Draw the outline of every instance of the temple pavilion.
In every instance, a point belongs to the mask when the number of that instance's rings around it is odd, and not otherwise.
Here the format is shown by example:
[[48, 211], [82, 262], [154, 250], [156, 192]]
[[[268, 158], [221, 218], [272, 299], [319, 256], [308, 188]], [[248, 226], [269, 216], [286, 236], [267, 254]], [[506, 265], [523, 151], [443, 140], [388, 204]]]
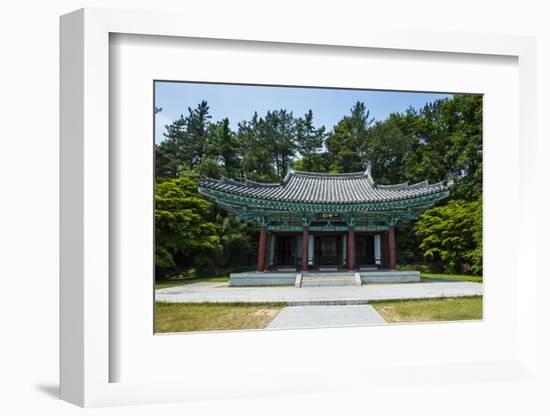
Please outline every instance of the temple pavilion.
[[371, 175], [371, 168], [369, 163], [362, 172], [336, 174], [301, 172], [290, 169], [281, 183], [261, 183], [248, 180], [240, 182], [223, 177], [219, 179], [203, 178], [199, 184], [199, 192], [232, 213], [240, 220], [257, 225], [260, 231], [257, 267], [258, 271], [294, 270], [305, 271], [334, 269], [339, 270], [396, 269], [396, 253], [395, 230], [402, 223], [416, 219], [420, 213], [449, 195], [450, 180], [431, 184], [426, 181], [410, 185], [406, 183], [387, 185], [376, 184]]

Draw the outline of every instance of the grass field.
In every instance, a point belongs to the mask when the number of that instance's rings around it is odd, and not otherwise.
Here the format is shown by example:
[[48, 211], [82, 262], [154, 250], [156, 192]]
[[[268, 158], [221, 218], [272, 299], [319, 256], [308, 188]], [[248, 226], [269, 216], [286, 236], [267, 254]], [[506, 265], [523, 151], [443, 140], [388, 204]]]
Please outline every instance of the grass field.
[[195, 283], [206, 282], [228, 282], [230, 277], [226, 276], [224, 277], [214, 277], [198, 278], [182, 279], [166, 280], [162, 280], [155, 282], [155, 289], [160, 289], [173, 287]]
[[415, 322], [443, 321], [466, 320], [478, 320], [482, 319], [482, 296], [477, 296], [473, 297], [453, 298], [426, 299], [416, 300], [380, 301], [374, 301], [370, 303], [388, 323]]
[[155, 302], [155, 333], [224, 330], [264, 329], [287, 303], [263, 303], [259, 304], [243, 303], [177, 303]]
[[421, 278], [429, 280], [442, 280], [440, 279], [449, 280], [468, 281], [482, 283], [483, 279], [482, 276], [463, 275], [443, 274], [439, 274], [421, 273]]
[[[178, 303], [156, 302], [155, 307], [155, 333], [227, 330], [264, 329], [287, 303]], [[418, 300], [375, 301], [369, 302], [388, 323], [424, 322], [437, 321], [482, 320], [482, 296], [474, 297], [426, 299]]]

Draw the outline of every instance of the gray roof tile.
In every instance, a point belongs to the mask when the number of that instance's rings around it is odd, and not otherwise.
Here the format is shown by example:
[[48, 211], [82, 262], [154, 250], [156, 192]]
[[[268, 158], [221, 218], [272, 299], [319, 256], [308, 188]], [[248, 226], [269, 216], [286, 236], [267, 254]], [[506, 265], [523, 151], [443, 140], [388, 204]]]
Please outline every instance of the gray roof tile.
[[444, 181], [434, 184], [430, 184], [426, 181], [411, 185], [406, 183], [391, 185], [378, 185], [373, 181], [369, 169], [363, 172], [336, 174], [301, 172], [290, 170], [282, 183], [260, 183], [248, 180], [243, 183], [224, 177], [220, 179], [204, 178], [199, 182], [199, 187], [257, 199], [302, 203], [364, 203], [394, 201], [414, 198], [445, 191], [452, 185], [452, 181]]

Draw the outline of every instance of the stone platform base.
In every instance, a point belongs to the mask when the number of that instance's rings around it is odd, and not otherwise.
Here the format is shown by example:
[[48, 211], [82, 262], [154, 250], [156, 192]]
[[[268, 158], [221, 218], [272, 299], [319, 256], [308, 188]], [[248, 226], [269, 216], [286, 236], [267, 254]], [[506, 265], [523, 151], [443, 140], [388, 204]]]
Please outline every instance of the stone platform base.
[[[297, 275], [301, 272], [293, 271], [279, 271], [259, 272], [252, 271], [252, 272], [236, 273], [230, 274], [230, 286], [291, 286], [295, 285]], [[359, 270], [358, 273], [363, 284], [372, 283], [402, 283], [417, 282], [421, 280], [419, 271], [407, 271], [387, 270], [365, 271]], [[332, 273], [339, 276], [348, 275], [353, 276], [356, 272], [340, 271], [330, 272], [324, 271], [318, 275], [330, 279]], [[316, 271], [308, 271], [307, 276], [315, 276]]]
[[296, 271], [287, 271], [273, 272], [252, 272], [234, 273], [230, 274], [230, 285], [233, 286], [294, 286], [297, 273]]
[[387, 270], [381, 270], [377, 271], [362, 271], [360, 272], [362, 283], [398, 283], [419, 282], [421, 279], [419, 271], [409, 271]]

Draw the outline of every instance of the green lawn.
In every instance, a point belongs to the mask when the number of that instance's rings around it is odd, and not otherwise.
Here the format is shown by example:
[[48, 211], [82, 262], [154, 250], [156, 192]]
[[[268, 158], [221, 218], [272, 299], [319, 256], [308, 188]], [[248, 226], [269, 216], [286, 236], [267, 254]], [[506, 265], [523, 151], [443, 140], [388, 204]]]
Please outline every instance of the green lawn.
[[160, 289], [185, 285], [193, 283], [208, 282], [229, 282], [229, 276], [225, 276], [223, 277], [216, 277], [196, 278], [182, 279], [164, 280], [160, 280], [155, 282], [155, 289]]
[[258, 304], [250, 303], [178, 303], [155, 302], [155, 333], [224, 330], [262, 329], [266, 327], [287, 303], [262, 303]]
[[437, 274], [425, 273], [421, 273], [421, 278], [429, 280], [437, 280], [442, 279], [449, 280], [470, 281], [475, 282], [482, 283], [483, 279], [482, 276], [463, 275], [445, 274]]
[[478, 320], [482, 319], [482, 296], [476, 296], [472, 297], [427, 299], [417, 300], [377, 301], [370, 302], [388, 323], [415, 322], [443, 321], [466, 320]]

